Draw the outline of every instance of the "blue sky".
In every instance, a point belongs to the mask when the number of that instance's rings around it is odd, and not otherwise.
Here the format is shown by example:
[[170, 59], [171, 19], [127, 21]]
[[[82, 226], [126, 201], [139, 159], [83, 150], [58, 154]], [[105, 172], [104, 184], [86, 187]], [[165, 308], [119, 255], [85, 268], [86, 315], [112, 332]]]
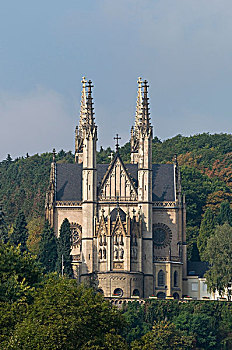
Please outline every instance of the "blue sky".
[[154, 134], [163, 139], [179, 134], [188, 135], [204, 132], [216, 133], [223, 132], [231, 133], [232, 49], [232, 4], [230, 0], [88, 0], [6, 1], [0, 0], [0, 159], [4, 159], [9, 152], [13, 157], [49, 151], [53, 148], [69, 150], [74, 148], [74, 127], [78, 122], [82, 76], [92, 79], [94, 86], [94, 97], [96, 117], [98, 128], [98, 147], [114, 146], [113, 137], [119, 132], [123, 143], [129, 140], [130, 128], [134, 122], [134, 117], [138, 76], [148, 80], [152, 122], [154, 127]]

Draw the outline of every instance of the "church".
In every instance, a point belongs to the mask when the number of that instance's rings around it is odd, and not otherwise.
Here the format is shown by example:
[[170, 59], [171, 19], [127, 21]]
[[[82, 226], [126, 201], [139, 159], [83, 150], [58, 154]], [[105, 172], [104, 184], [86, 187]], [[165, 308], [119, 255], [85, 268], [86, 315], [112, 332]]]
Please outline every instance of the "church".
[[181, 181], [179, 168], [176, 158], [172, 164], [152, 164], [152, 148], [153, 130], [150, 119], [148, 91], [148, 83], [139, 78], [135, 117], [130, 133], [131, 153], [131, 163], [125, 163], [119, 155], [118, 134], [116, 138], [116, 151], [107, 164], [97, 164], [96, 160], [97, 146], [97, 127], [93, 111], [92, 82], [83, 79], [79, 125], [75, 129], [75, 164], [59, 164], [55, 162], [55, 154], [51, 166], [50, 185], [46, 196], [46, 216], [54, 230], [55, 234], [59, 235], [60, 226], [66, 217], [70, 222], [72, 235], [72, 258], [75, 277], [81, 282], [87, 281], [94, 283], [96, 287], [105, 297], [138, 298], [147, 298], [154, 295], [160, 298], [171, 296], [177, 299], [181, 298], [184, 293], [183, 286], [187, 276], [186, 231], [186, 212], [185, 199], [181, 190]]

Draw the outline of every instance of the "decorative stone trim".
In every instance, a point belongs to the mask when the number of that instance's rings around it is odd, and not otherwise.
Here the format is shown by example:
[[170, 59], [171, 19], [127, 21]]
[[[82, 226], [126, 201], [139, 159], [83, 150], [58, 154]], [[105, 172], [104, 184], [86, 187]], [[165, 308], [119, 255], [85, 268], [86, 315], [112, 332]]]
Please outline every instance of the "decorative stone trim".
[[73, 201], [56, 201], [55, 204], [56, 207], [80, 207], [81, 209], [81, 202]]
[[156, 207], [161, 207], [165, 208], [169, 207], [173, 207], [173, 208], [177, 206], [177, 203], [174, 201], [163, 201], [165, 202], [161, 201], [163, 202], [159, 201], [155, 201], [157, 202], [153, 202], [153, 208]]

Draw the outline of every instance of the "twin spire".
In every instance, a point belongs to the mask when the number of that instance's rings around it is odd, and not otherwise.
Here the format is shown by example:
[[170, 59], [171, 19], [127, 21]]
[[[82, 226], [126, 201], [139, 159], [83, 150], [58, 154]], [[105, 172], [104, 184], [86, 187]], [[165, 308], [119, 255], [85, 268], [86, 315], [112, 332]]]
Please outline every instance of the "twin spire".
[[[91, 80], [87, 81], [84, 76], [82, 79], [82, 88], [81, 99], [80, 116], [79, 125], [76, 129], [75, 138], [75, 157], [76, 161], [80, 161], [80, 156], [83, 151], [83, 141], [86, 134], [96, 129], [93, 104], [92, 91], [93, 86]], [[151, 130], [149, 107], [148, 88], [148, 83], [145, 79], [143, 82], [141, 77], [139, 77], [137, 83], [138, 81], [138, 88], [135, 119], [135, 124], [131, 131], [131, 153], [138, 153], [139, 143], [139, 138], [144, 136], [146, 134]]]

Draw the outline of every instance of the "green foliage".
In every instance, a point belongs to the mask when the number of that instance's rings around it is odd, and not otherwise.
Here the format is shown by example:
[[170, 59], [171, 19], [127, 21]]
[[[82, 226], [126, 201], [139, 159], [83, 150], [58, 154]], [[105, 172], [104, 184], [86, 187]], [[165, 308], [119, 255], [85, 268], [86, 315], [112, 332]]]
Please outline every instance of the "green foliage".
[[[48, 187], [51, 162], [52, 162], [52, 153], [45, 153], [41, 155], [36, 154], [25, 159], [23, 157], [9, 162], [6, 161], [0, 162], [0, 199], [4, 204], [5, 212], [7, 213], [8, 223], [9, 224], [13, 223], [16, 216], [18, 215], [19, 211], [23, 211], [28, 221], [33, 217], [43, 216], [44, 212], [45, 194]], [[60, 151], [56, 157], [57, 162], [68, 163], [74, 163], [74, 157], [71, 152]]]
[[14, 247], [7, 244], [0, 243], [0, 302], [8, 302], [12, 303], [16, 301], [22, 301], [29, 300], [33, 291], [35, 286], [39, 283], [42, 277], [42, 271], [37, 262], [36, 259], [26, 252], [22, 254], [19, 247]]
[[182, 178], [182, 187], [184, 192], [186, 196], [186, 202], [188, 210], [187, 211], [187, 224], [190, 226], [199, 226], [201, 221], [201, 217], [203, 213], [203, 208], [206, 204], [207, 196], [212, 190], [212, 184], [209, 178], [201, 173], [199, 170], [189, 167], [183, 166], [181, 170]]
[[174, 319], [174, 322], [177, 328], [186, 333], [184, 334], [189, 334], [193, 336], [196, 340], [196, 344], [197, 348], [205, 350], [211, 349], [215, 349], [215, 346], [217, 342], [216, 331], [213, 326], [213, 321], [210, 316], [203, 314], [197, 314], [199, 313], [192, 314], [188, 312], [184, 312]]
[[205, 251], [205, 256], [210, 265], [209, 269], [205, 275], [207, 281], [207, 285], [210, 291], [215, 292], [217, 289], [220, 294], [228, 293], [228, 298], [231, 299], [231, 290], [232, 289], [228, 288], [231, 282], [232, 270], [232, 227], [226, 222], [224, 225], [216, 227], [215, 233], [208, 241], [207, 247]]
[[27, 250], [27, 246], [26, 244], [28, 237], [28, 233], [27, 224], [24, 213], [21, 210], [18, 215], [15, 222], [13, 229], [13, 231], [10, 237], [10, 241], [13, 245], [17, 246], [20, 245], [20, 250], [23, 252]]
[[0, 241], [4, 243], [7, 243], [9, 238], [8, 235], [8, 230], [7, 225], [5, 219], [5, 215], [2, 209], [2, 207], [0, 204]]
[[124, 317], [126, 321], [126, 326], [124, 330], [123, 334], [128, 343], [130, 343], [135, 340], [140, 338], [144, 335], [149, 331], [151, 330], [151, 326], [146, 322], [145, 317], [145, 313], [144, 306], [141, 306], [138, 302], [134, 302], [129, 304], [125, 312], [124, 313]]
[[101, 147], [99, 152], [97, 152], [97, 163], [100, 164], [109, 164], [111, 160], [111, 154], [114, 158], [115, 151], [114, 153], [110, 147], [109, 147], [105, 150]]
[[53, 272], [56, 270], [57, 258], [57, 244], [55, 235], [53, 230], [50, 226], [48, 221], [46, 219], [44, 226], [44, 227], [39, 244], [39, 251], [38, 258], [40, 262], [44, 267], [46, 272]]
[[199, 228], [196, 226], [187, 226], [186, 228], [186, 232], [187, 250], [187, 259], [190, 261], [200, 261], [200, 258], [198, 248], [196, 243], [199, 232]]
[[230, 207], [230, 205], [228, 201], [225, 201], [221, 203], [220, 210], [217, 220], [218, 220], [219, 225], [223, 225], [224, 223], [228, 223], [231, 227], [232, 225], [232, 211]]
[[98, 343], [103, 350], [107, 340], [112, 342], [114, 337], [107, 336], [107, 334], [118, 335], [123, 326], [123, 318], [118, 310], [110, 307], [109, 303], [104, 301], [103, 297], [99, 293], [95, 293], [92, 289], [87, 289], [82, 286], [77, 287], [75, 280], [52, 278], [45, 282], [42, 288], [38, 289], [34, 298], [34, 302], [29, 308], [24, 320], [16, 325], [14, 333], [8, 341], [6, 349], [42, 349], [46, 350], [57, 349], [87, 349], [89, 344], [94, 343]]
[[232, 134], [215, 134], [211, 135], [208, 133], [203, 133], [187, 137], [180, 135], [178, 135], [170, 139], [168, 139], [162, 142], [156, 139], [153, 140], [153, 161], [156, 163], [162, 163], [169, 162], [173, 161], [175, 154], [179, 155], [189, 153], [187, 152], [192, 152], [193, 157], [197, 158], [199, 163], [200, 161], [202, 166], [209, 166], [214, 160], [223, 158], [225, 154], [231, 152], [232, 146]]
[[71, 252], [71, 233], [70, 224], [67, 218], [66, 218], [61, 225], [60, 230], [59, 236], [57, 240], [57, 255], [58, 253], [57, 262], [57, 269], [58, 273], [62, 274], [62, 269], [63, 267], [63, 272], [66, 276], [73, 277], [72, 261]]
[[209, 238], [213, 236], [215, 229], [216, 223], [215, 216], [211, 209], [209, 208], [208, 208], [205, 213], [201, 222], [200, 230], [199, 231], [199, 235], [197, 239], [197, 244], [201, 259], [204, 260], [204, 255], [207, 244]]
[[38, 255], [39, 253], [39, 246], [41, 238], [41, 234], [43, 230], [44, 224], [44, 218], [38, 217], [34, 217], [28, 222], [27, 226], [28, 232], [27, 247], [30, 252], [35, 255]]
[[132, 343], [132, 350], [171, 350], [169, 349], [176, 350], [183, 350], [194, 349], [193, 337], [185, 335], [185, 333], [177, 328], [173, 323], [170, 323], [163, 321], [159, 322], [155, 322], [152, 330], [142, 337], [141, 340]]

